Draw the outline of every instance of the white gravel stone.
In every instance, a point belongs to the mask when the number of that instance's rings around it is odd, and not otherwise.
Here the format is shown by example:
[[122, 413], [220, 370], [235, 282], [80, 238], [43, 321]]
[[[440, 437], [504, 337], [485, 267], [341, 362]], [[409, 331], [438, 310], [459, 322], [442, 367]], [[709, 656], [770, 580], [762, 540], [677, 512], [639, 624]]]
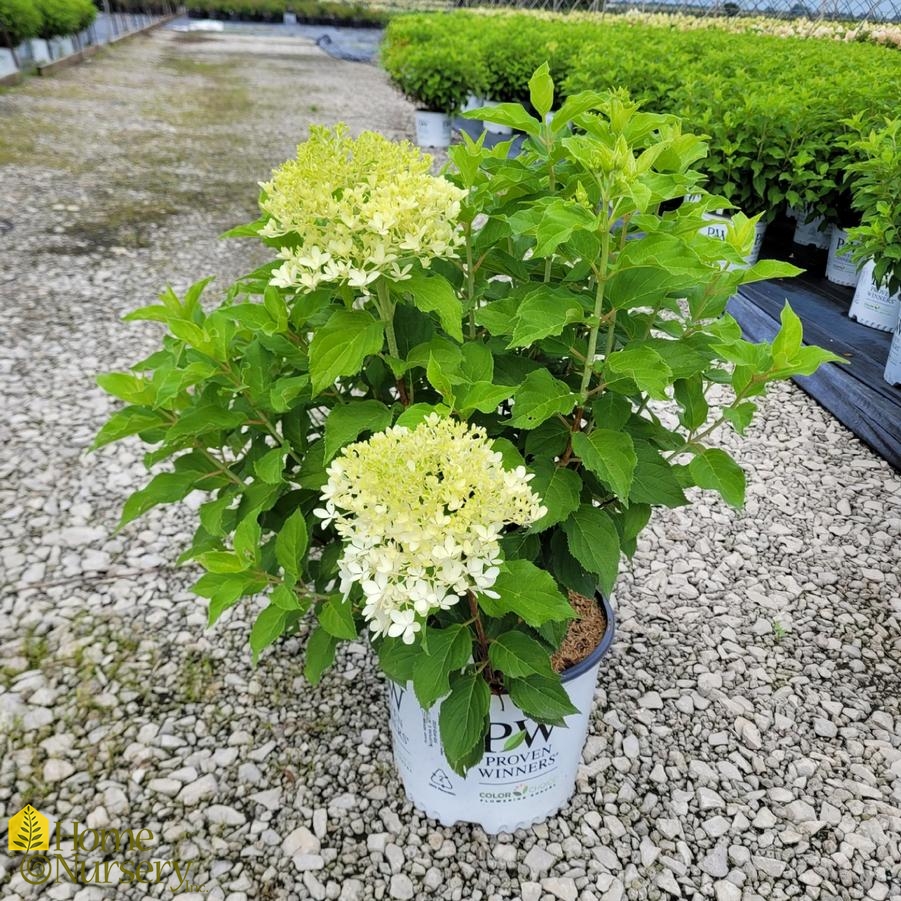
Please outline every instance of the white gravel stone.
[[284, 853], [287, 857], [293, 857], [298, 854], [312, 855], [319, 853], [321, 846], [319, 838], [312, 833], [306, 826], [299, 826], [283, 839], [282, 846]]
[[535, 844], [526, 855], [523, 862], [529, 870], [533, 877], [548, 871], [554, 864], [557, 858], [546, 850]]
[[408, 876], [404, 874], [395, 874], [391, 876], [389, 892], [391, 898], [400, 901], [409, 901], [415, 897], [415, 890], [412, 882]]
[[553, 896], [561, 901], [577, 901], [578, 895], [578, 890], [575, 882], [572, 878], [566, 877], [550, 877], [542, 880], [541, 884], [542, 888]]
[[714, 883], [714, 888], [716, 901], [741, 901], [742, 897], [742, 892], [740, 887], [726, 880], [720, 880]]

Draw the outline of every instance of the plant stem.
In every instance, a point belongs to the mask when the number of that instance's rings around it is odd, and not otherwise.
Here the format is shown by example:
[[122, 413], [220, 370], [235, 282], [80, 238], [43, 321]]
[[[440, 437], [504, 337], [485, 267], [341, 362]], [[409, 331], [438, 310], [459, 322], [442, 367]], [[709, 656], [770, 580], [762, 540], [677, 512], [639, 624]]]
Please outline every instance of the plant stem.
[[476, 597], [472, 591], [468, 591], [467, 596], [472, 617], [472, 621], [475, 626], [478, 644], [478, 649], [477, 660], [483, 662], [487, 668], [489, 685], [494, 685], [496, 676], [489, 662], [488, 641], [481, 618]]
[[[601, 237], [601, 254], [600, 267], [597, 273], [597, 285], [594, 312], [594, 323], [590, 332], [588, 346], [581, 384], [581, 395], [583, 403], [588, 399], [588, 387], [591, 379], [592, 367], [596, 356], [598, 335], [600, 328], [608, 266], [610, 245], [609, 222], [605, 215]], [[613, 331], [615, 327], [615, 314], [608, 333], [608, 354], [613, 338]]]
[[[376, 281], [377, 297], [377, 308], [381, 318], [384, 323], [389, 352], [393, 358], [400, 359], [400, 355], [395, 332], [393, 319], [395, 306], [391, 299], [387, 282], [384, 278], [380, 278]], [[402, 404], [406, 408], [410, 403], [404, 378], [396, 378], [396, 386]]]
[[467, 292], [469, 311], [469, 337], [473, 340], [476, 336], [475, 307], [474, 294], [475, 296], [474, 283], [474, 276], [472, 246], [472, 225], [471, 221], [467, 224], [466, 233], [466, 276]]

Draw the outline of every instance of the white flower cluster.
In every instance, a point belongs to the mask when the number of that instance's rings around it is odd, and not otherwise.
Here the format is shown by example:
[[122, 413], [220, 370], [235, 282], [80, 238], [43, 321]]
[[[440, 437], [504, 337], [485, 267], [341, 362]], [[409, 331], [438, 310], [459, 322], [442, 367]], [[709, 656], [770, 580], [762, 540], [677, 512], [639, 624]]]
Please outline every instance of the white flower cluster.
[[342, 593], [347, 594], [355, 582], [361, 585], [364, 595], [363, 614], [375, 636], [400, 637], [410, 645], [429, 613], [454, 606], [469, 590], [490, 594], [501, 564], [499, 539], [505, 524], [530, 525], [548, 512], [527, 484], [532, 477], [521, 465], [512, 471], [503, 470], [501, 454], [493, 450], [484, 429], [433, 414], [413, 430], [398, 425], [344, 449], [328, 468], [329, 480], [321, 495], [326, 505], [314, 512], [327, 524], [334, 522], [345, 548], [339, 563]]
[[427, 268], [433, 259], [455, 257], [464, 237], [456, 222], [464, 192], [442, 177], [430, 175], [431, 159], [407, 142], [394, 142], [374, 132], [365, 132], [354, 140], [340, 124], [337, 128], [312, 127], [309, 139], [298, 147], [297, 157], [276, 169], [270, 181], [261, 185], [265, 193], [260, 207], [270, 217], [260, 233], [263, 237], [300, 236], [301, 245], [281, 248], [278, 255], [284, 261], [273, 274], [272, 285], [313, 290], [323, 283], [345, 284], [368, 294], [368, 285], [382, 275], [397, 282], [409, 277], [415, 260]]

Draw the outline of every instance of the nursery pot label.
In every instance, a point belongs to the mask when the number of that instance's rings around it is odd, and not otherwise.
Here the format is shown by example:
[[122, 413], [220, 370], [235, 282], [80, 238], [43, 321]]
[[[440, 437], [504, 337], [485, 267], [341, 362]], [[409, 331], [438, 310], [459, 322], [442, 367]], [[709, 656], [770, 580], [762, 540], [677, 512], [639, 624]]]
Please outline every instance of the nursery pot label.
[[586, 735], [600, 660], [593, 667], [563, 685], [579, 712], [566, 718], [566, 728], [533, 722], [505, 696], [492, 696], [483, 758], [463, 778], [451, 769], [443, 752], [439, 732], [440, 703], [429, 710], [422, 710], [411, 687], [388, 683], [389, 718], [397, 767], [409, 797], [420, 809], [446, 825], [460, 820], [479, 823], [488, 832], [508, 831], [551, 815], [566, 802], [572, 793]]
[[830, 241], [830, 230], [820, 230], [824, 217], [816, 217], [808, 221], [806, 219], [806, 211], [802, 209], [797, 217], [793, 242], [803, 246], [811, 245], [819, 249], [828, 249]]
[[889, 332], [894, 330], [899, 318], [899, 309], [901, 309], [901, 293], [890, 293], [888, 287], [878, 287], [873, 280], [874, 263], [871, 261], [866, 264], [861, 272], [848, 316], [869, 327]]
[[855, 286], [858, 279], [858, 271], [856, 265], [852, 260], [847, 248], [847, 232], [841, 228], [835, 227], [830, 241], [826, 272], [827, 279], [838, 285], [849, 286]]

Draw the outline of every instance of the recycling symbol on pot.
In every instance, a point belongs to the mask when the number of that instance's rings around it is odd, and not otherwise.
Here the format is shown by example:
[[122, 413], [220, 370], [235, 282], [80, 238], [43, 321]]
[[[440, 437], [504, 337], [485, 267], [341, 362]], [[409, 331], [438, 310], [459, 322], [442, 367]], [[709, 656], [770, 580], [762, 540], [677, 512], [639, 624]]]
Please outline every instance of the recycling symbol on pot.
[[432, 775], [430, 779], [430, 785], [448, 794], [456, 794], [453, 790], [453, 786], [447, 774], [441, 769], [437, 769]]

